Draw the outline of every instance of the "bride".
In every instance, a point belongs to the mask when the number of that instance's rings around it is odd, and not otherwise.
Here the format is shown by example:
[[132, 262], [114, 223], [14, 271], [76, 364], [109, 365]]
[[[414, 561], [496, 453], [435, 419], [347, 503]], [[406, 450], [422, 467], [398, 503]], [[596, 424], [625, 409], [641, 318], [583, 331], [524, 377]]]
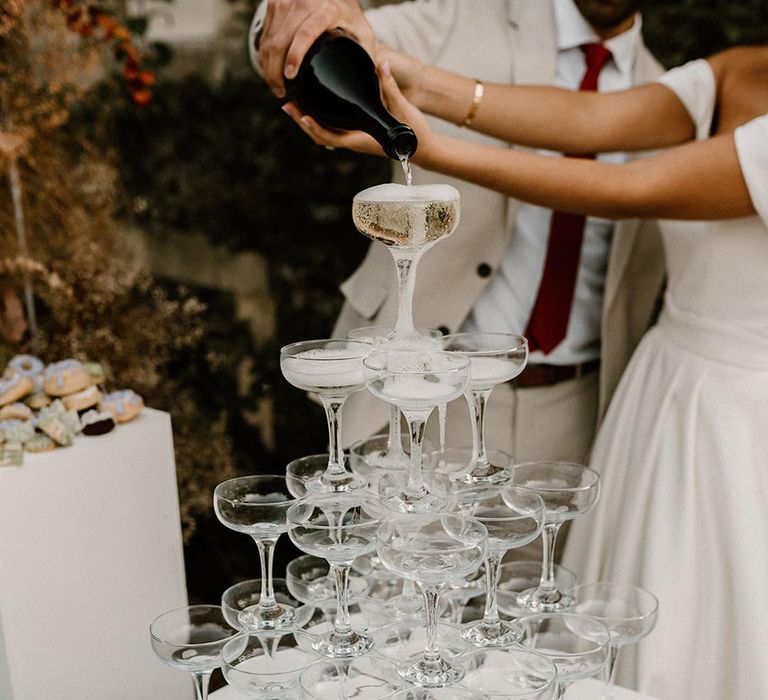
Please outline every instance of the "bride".
[[[390, 110], [416, 130], [420, 144], [413, 161], [426, 168], [480, 184], [533, 203], [571, 212], [612, 218], [641, 217], [661, 218], [668, 268], [668, 284], [661, 316], [635, 352], [597, 437], [590, 463], [602, 474], [603, 493], [596, 510], [572, 528], [564, 560], [585, 582], [598, 580], [640, 585], [660, 598], [660, 618], [656, 630], [644, 644], [625, 649], [618, 681], [664, 700], [754, 700], [768, 697], [768, 441], [768, 157], [768, 48], [738, 48], [672, 70], [656, 82], [622, 92], [603, 94], [524, 86], [486, 85], [421, 64], [402, 54], [387, 51], [379, 73]], [[576, 157], [549, 157], [469, 143], [432, 133], [418, 108], [459, 124], [472, 114], [472, 127], [515, 144], [578, 155], [597, 152], [667, 150], [619, 166]], [[382, 153], [367, 135], [326, 131], [291, 104], [285, 109], [318, 144]]]

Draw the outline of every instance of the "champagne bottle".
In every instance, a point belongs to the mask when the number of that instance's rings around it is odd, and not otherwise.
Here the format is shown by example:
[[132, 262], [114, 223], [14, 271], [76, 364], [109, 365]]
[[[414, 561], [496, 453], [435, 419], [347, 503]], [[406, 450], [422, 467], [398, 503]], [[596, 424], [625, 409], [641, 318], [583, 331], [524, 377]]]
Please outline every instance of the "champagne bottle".
[[328, 128], [340, 130], [362, 130], [375, 138], [390, 158], [402, 160], [411, 156], [417, 148], [417, 138], [411, 127], [399, 122], [387, 110], [382, 103], [379, 83], [374, 64], [370, 56], [360, 44], [339, 31], [329, 31], [320, 36], [314, 43], [305, 56], [295, 78], [286, 82], [287, 100], [296, 101], [301, 110], [311, 116], [320, 124]]

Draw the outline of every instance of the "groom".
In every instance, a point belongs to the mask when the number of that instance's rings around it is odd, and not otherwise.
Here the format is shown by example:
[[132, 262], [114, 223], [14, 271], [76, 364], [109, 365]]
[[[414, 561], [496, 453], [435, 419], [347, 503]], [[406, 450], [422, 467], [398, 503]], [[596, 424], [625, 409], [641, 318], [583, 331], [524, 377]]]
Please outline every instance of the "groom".
[[[639, 339], [651, 323], [663, 280], [663, 253], [655, 224], [637, 221], [614, 223], [596, 219], [577, 221], [482, 188], [414, 167], [413, 183], [449, 182], [460, 190], [462, 215], [458, 231], [425, 254], [418, 267], [414, 300], [416, 326], [438, 328], [444, 332], [477, 331], [525, 334], [532, 345], [528, 369], [515, 381], [495, 388], [485, 421], [489, 447], [508, 451], [517, 462], [542, 459], [583, 461], [620, 376]], [[360, 40], [375, 57], [379, 42], [412, 54], [426, 62], [489, 82], [547, 84], [573, 89], [618, 90], [653, 79], [662, 70], [643, 44], [640, 32], [640, 0], [416, 0], [363, 12], [355, 0], [271, 0], [259, 45], [259, 60], [266, 80], [278, 95], [314, 38], [327, 28], [341, 27]], [[362, 264], [340, 288], [347, 299], [332, 335], [342, 338], [349, 329], [366, 325], [393, 325], [398, 300], [392, 258], [382, 243], [372, 243]], [[388, 408], [363, 391], [348, 399], [344, 416], [345, 444], [382, 430], [387, 422]], [[463, 401], [448, 406], [448, 444], [458, 446], [471, 444], [469, 416]], [[489, 144], [500, 142], [456, 125], [432, 119], [433, 130]], [[626, 159], [621, 153], [597, 157], [614, 163]], [[393, 178], [403, 181], [398, 163]]]

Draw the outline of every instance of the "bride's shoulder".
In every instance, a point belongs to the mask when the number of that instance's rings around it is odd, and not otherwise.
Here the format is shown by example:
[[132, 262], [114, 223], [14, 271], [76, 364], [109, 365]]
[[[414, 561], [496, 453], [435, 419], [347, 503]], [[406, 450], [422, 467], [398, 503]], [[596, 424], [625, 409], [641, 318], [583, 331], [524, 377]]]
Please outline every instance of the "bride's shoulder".
[[712, 55], [708, 60], [718, 81], [761, 81], [768, 91], [768, 46], [737, 46]]

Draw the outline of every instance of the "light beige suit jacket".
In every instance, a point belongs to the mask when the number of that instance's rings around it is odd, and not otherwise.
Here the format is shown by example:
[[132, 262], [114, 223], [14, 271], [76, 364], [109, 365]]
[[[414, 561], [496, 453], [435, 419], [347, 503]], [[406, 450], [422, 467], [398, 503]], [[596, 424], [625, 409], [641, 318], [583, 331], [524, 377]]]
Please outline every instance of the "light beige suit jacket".
[[[413, 54], [425, 62], [490, 82], [526, 84], [550, 84], [554, 81], [557, 50], [552, 0], [419, 0], [369, 11], [367, 15], [380, 41]], [[414, 300], [415, 325], [457, 331], [490, 278], [479, 275], [482, 263], [496, 270], [512, 237], [517, 201], [478, 186], [414, 168], [414, 182], [421, 184], [438, 181], [452, 184], [461, 192], [461, 219], [457, 232], [425, 253], [418, 267]], [[601, 418], [631, 354], [651, 321], [664, 278], [663, 252], [656, 224], [631, 220], [616, 224], [608, 262], [602, 321], [602, 360], [600, 380], [600, 414]], [[361, 265], [341, 286], [346, 301], [333, 333], [342, 338], [349, 329], [368, 324], [392, 324], [398, 309], [393, 259], [383, 244], [373, 243]], [[344, 411], [344, 444], [377, 432], [388, 420], [388, 408], [363, 391], [351, 397]], [[644, 46], [639, 50], [635, 70], [635, 84], [649, 81], [662, 72], [661, 68]], [[431, 120], [434, 130], [478, 142], [506, 146], [499, 141], [439, 120]]]

